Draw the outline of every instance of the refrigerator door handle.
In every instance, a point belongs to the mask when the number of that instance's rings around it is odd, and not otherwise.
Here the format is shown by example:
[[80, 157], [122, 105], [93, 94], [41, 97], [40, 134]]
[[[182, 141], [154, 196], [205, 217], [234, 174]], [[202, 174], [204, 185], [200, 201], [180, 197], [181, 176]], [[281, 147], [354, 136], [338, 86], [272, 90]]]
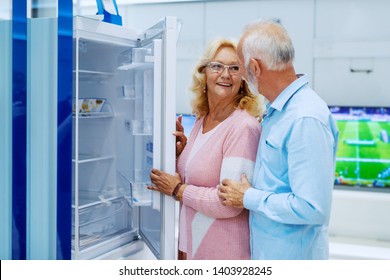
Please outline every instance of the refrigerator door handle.
[[[162, 103], [162, 39], [155, 39], [154, 42], [154, 101], [153, 132], [153, 168], [161, 169], [162, 167], [161, 162], [162, 150], [162, 122], [161, 118], [162, 114], [161, 101]], [[155, 209], [160, 209], [161, 203], [161, 195], [157, 192], [153, 192], [152, 207]]]

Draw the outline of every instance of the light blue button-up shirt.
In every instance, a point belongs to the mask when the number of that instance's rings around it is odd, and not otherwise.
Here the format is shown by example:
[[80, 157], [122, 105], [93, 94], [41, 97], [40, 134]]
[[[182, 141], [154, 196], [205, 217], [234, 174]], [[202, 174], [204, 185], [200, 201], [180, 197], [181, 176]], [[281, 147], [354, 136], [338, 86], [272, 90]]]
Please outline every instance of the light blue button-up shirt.
[[331, 207], [338, 133], [336, 125], [326, 104], [308, 85], [307, 76], [303, 75], [287, 87], [272, 103], [267, 105], [267, 114], [263, 117], [262, 126], [262, 131], [252, 183], [253, 188], [246, 191], [244, 197], [244, 207], [250, 210], [251, 252], [253, 259], [328, 259], [328, 229]]

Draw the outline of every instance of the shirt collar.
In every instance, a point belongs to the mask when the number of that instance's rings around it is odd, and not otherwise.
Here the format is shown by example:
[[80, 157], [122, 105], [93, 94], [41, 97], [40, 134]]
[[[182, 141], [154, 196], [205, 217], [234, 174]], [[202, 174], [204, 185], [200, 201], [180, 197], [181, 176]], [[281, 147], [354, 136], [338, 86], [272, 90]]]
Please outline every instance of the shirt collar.
[[270, 116], [274, 110], [282, 111], [284, 106], [287, 102], [299, 89], [307, 84], [308, 84], [308, 78], [306, 74], [297, 74], [297, 79], [293, 82], [279, 94], [277, 98], [271, 103], [268, 103], [266, 106], [267, 112], [267, 116]]

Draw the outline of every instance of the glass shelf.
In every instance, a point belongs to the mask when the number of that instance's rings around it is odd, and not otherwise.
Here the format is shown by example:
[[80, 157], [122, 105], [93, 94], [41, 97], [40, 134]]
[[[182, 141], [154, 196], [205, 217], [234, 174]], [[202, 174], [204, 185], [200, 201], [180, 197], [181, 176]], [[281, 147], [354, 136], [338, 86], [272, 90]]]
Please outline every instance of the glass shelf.
[[[106, 102], [103, 106], [101, 111], [99, 112], [91, 112], [79, 113], [78, 116], [79, 119], [87, 119], [106, 118], [110, 118], [114, 117], [114, 115], [111, 104], [107, 103]], [[74, 111], [72, 114], [73, 119], [74, 118], [76, 118], [76, 115]]]
[[[109, 241], [111, 243], [116, 243], [125, 244], [127, 239], [129, 243], [130, 242], [135, 239], [138, 235], [137, 229], [130, 228], [126, 228], [121, 230], [114, 231], [110, 233], [103, 234], [89, 233], [84, 233], [79, 235], [79, 249], [83, 250], [94, 245], [101, 245], [100, 248], [107, 246], [105, 241]], [[72, 239], [72, 251], [74, 250], [75, 242], [75, 237], [73, 234]]]
[[[114, 114], [111, 112], [93, 112], [89, 113], [79, 113], [78, 115], [79, 119], [84, 119], [101, 118], [110, 118], [114, 117]], [[72, 114], [73, 118], [77, 117], [76, 116], [76, 114]]]
[[[115, 157], [110, 155], [108, 156], [90, 155], [83, 154], [79, 154], [79, 159], [77, 162], [80, 163], [86, 163], [99, 161], [106, 160], [110, 160], [115, 158]], [[74, 157], [72, 160], [73, 163], [76, 163], [76, 160]]]
[[[114, 76], [114, 73], [108, 72], [97, 71], [85, 70], [78, 70], [79, 76], [79, 80], [85, 82], [105, 82], [110, 79]], [[74, 75], [76, 72], [77, 71], [73, 71]]]
[[[111, 191], [100, 192], [94, 191], [79, 191], [78, 202], [79, 202], [78, 209], [82, 209], [101, 204], [103, 203], [108, 206], [114, 201], [124, 196], [113, 189], [112, 191]], [[72, 208], [76, 208], [77, 207], [73, 204], [72, 203]]]
[[130, 70], [142, 70], [154, 67], [152, 62], [144, 62], [142, 63], [138, 63], [124, 64], [118, 67], [117, 70], [123, 70], [121, 71]]

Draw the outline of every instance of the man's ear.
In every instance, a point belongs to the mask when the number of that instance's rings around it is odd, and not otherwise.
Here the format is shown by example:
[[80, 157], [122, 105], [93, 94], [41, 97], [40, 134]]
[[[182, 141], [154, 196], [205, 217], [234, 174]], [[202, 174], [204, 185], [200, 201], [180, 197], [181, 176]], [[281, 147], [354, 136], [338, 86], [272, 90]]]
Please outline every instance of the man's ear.
[[249, 67], [252, 73], [257, 77], [261, 75], [262, 70], [262, 66], [260, 61], [254, 58], [251, 58], [249, 63]]

